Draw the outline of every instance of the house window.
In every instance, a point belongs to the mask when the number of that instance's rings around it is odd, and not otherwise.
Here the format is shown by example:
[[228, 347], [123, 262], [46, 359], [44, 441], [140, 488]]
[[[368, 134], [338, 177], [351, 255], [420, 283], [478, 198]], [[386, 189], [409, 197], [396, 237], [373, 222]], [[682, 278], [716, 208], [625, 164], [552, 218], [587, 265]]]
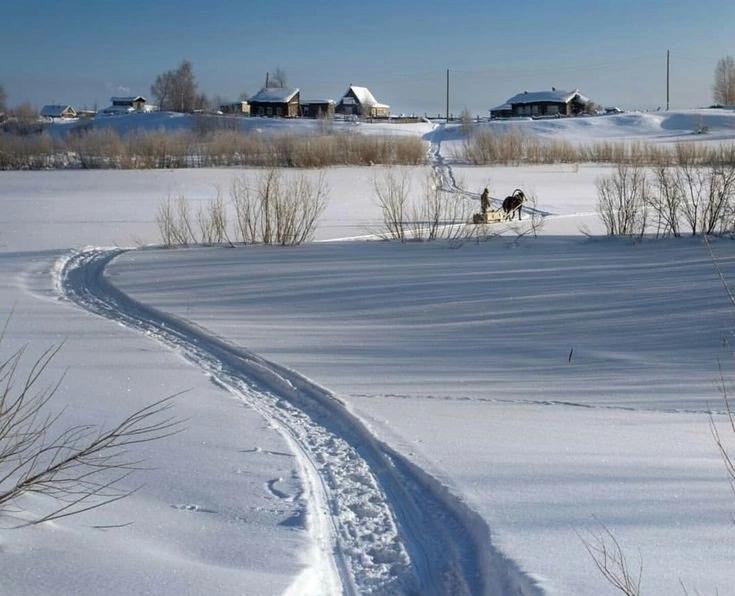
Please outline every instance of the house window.
[[266, 115], [268, 116], [272, 116], [273, 114], [273, 108], [269, 106], [266, 109]]
[[551, 115], [557, 115], [559, 112], [559, 107], [556, 105], [552, 105], [548, 106], [548, 114]]

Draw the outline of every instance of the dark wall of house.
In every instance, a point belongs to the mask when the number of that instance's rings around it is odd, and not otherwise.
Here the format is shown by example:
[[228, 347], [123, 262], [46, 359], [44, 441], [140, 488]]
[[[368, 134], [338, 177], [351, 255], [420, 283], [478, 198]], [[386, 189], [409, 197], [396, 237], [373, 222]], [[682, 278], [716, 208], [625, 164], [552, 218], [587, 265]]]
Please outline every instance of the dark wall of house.
[[300, 116], [300, 110], [299, 95], [297, 94], [288, 102], [268, 102], [252, 101], [250, 105], [250, 112], [252, 116], [262, 116], [277, 117], [294, 118]]
[[329, 102], [323, 103], [314, 102], [314, 103], [301, 104], [301, 110], [302, 116], [308, 118], [328, 118], [334, 116], [335, 110], [335, 105]]
[[352, 89], [348, 89], [350, 90], [342, 97], [350, 97], [354, 100], [355, 104], [343, 104], [341, 99], [337, 107], [335, 112], [346, 115], [362, 115], [362, 107]]
[[533, 102], [535, 103], [512, 104], [512, 111], [514, 116], [531, 116], [566, 115], [570, 115], [569, 104], [562, 102]]

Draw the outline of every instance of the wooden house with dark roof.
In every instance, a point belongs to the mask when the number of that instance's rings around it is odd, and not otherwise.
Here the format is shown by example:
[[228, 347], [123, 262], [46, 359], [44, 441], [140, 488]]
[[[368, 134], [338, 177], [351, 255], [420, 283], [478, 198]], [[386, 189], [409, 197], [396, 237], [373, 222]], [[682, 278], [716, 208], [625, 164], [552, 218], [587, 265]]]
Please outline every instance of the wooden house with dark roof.
[[573, 116], [585, 113], [594, 104], [589, 98], [580, 93], [579, 88], [572, 91], [559, 90], [553, 88], [549, 91], [541, 91], [531, 92], [525, 91], [510, 98], [505, 103], [490, 110], [492, 118], [515, 117], [538, 117]]
[[293, 118], [300, 116], [300, 92], [298, 88], [294, 89], [278, 87], [265, 87], [249, 100], [251, 116], [259, 116]]

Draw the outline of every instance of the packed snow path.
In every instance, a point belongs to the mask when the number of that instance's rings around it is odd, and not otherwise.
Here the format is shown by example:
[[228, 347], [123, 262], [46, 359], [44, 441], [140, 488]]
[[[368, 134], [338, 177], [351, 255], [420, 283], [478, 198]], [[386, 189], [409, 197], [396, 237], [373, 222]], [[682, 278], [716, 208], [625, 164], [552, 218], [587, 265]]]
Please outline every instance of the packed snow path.
[[330, 551], [329, 561], [320, 571], [325, 591], [349, 594], [499, 594], [538, 595], [542, 592], [520, 569], [492, 546], [489, 530], [483, 519], [448, 491], [446, 487], [372, 435], [365, 425], [332, 393], [295, 372], [235, 346], [186, 321], [144, 305], [117, 289], [105, 276], [105, 266], [123, 250], [89, 249], [69, 256], [57, 268], [59, 294], [88, 311], [142, 332], [174, 349], [214, 378], [216, 382], [251, 405], [289, 440], [299, 458], [306, 494], [310, 496], [310, 529], [322, 551]]
[[[458, 194], [469, 200], [480, 201], [481, 193], [470, 191], [459, 186], [455, 177], [454, 172], [452, 167], [442, 154], [441, 150], [442, 140], [442, 136], [446, 129], [445, 124], [435, 126], [434, 130], [426, 137], [430, 140], [430, 146], [428, 152], [429, 161], [441, 186], [441, 190], [448, 193]], [[527, 212], [545, 217], [552, 215], [550, 212], [541, 210], [526, 203], [522, 209]], [[502, 199], [491, 196], [491, 202], [498, 210], [502, 205]]]

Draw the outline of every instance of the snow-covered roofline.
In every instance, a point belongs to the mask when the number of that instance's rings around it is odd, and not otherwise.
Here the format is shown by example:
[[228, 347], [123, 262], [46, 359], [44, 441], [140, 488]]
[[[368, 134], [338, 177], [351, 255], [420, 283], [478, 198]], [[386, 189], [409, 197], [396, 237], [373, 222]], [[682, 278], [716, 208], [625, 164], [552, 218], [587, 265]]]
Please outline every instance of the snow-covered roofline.
[[354, 85], [350, 85], [345, 93], [343, 97], [348, 95], [352, 91], [358, 101], [362, 106], [382, 108], [389, 108], [389, 105], [378, 102], [376, 99], [367, 87], [358, 86]]
[[75, 114], [76, 112], [72, 106], [67, 104], [63, 105], [57, 104], [51, 104], [49, 105], [44, 105], [41, 110], [41, 116], [48, 117], [57, 117], [61, 116], [64, 111], [71, 109]]
[[119, 102], [118, 103], [126, 102], [131, 103], [135, 102], [140, 101], [146, 102], [146, 98], [142, 96], [121, 96], [117, 97], [111, 97], [111, 103]]
[[508, 99], [505, 103], [510, 105], [517, 104], [523, 104], [544, 102], [567, 103], [574, 99], [576, 99], [582, 103], [590, 103], [590, 99], [580, 93], [579, 88], [572, 91], [553, 89], [551, 90], [529, 92], [527, 91], [518, 94]]
[[298, 87], [294, 89], [277, 87], [264, 87], [254, 96], [249, 101], [250, 103], [255, 102], [267, 102], [282, 103], [289, 102], [299, 91]]

